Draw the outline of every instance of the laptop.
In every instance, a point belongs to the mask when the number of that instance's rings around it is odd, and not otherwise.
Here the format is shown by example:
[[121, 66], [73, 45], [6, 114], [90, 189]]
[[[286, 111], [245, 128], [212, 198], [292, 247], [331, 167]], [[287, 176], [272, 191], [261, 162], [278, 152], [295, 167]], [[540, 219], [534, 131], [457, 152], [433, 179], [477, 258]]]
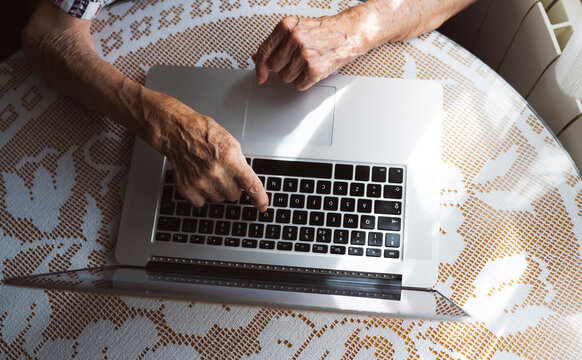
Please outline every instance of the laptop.
[[433, 289], [437, 280], [439, 227], [438, 211], [443, 89], [437, 82], [353, 76], [332, 75], [302, 93], [272, 76], [264, 85], [257, 85], [254, 71], [192, 67], [154, 66], [148, 71], [146, 86], [174, 97], [199, 112], [212, 117], [239, 141], [248, 162], [262, 181], [269, 196], [270, 204], [267, 213], [257, 213], [244, 192], [239, 201], [228, 203], [209, 203], [200, 208], [193, 207], [174, 189], [173, 172], [167, 159], [138, 138], [135, 142], [115, 253], [120, 266], [32, 276], [9, 281], [17, 285], [38, 286], [212, 301], [321, 310], [357, 312], [431, 319], [462, 320], [469, 317], [463, 310]]

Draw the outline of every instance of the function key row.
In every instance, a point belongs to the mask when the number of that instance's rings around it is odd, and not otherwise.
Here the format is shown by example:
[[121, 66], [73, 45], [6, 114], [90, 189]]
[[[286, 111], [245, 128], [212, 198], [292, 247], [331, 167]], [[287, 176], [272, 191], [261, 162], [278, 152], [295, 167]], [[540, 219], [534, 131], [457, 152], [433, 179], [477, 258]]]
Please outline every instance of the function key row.
[[[377, 166], [336, 164], [333, 166], [329, 163], [308, 162], [259, 159], [255, 159], [252, 166], [254, 171], [258, 174], [267, 176], [271, 175], [323, 179], [351, 180], [381, 183], [389, 182], [398, 184], [403, 183], [404, 177], [403, 169], [399, 167], [389, 167]], [[165, 176], [165, 183], [174, 184], [174, 179], [173, 170], [167, 170]]]
[[285, 241], [261, 240], [253, 239], [244, 239], [228, 237], [196, 235], [176, 234], [171, 235], [168, 233], [158, 232], [155, 237], [156, 241], [165, 242], [173, 241], [174, 242], [185, 243], [204, 244], [216, 246], [238, 247], [249, 248], [257, 248], [268, 250], [272, 250], [276, 249], [282, 251], [310, 252], [321, 254], [348, 255], [357, 256], [379, 257], [392, 258], [399, 258], [399, 251], [394, 249], [388, 249], [368, 248], [349, 246], [318, 244], [300, 243], [296, 243]]

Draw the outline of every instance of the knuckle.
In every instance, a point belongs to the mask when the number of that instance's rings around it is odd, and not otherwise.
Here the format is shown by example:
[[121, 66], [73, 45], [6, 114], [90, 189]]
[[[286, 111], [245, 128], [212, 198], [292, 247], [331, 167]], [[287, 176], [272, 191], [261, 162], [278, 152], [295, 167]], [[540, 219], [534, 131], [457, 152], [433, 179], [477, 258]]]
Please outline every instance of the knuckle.
[[281, 20], [279, 24], [281, 28], [281, 29], [289, 31], [289, 30], [293, 29], [297, 22], [297, 20], [295, 17], [291, 16], [287, 16]]

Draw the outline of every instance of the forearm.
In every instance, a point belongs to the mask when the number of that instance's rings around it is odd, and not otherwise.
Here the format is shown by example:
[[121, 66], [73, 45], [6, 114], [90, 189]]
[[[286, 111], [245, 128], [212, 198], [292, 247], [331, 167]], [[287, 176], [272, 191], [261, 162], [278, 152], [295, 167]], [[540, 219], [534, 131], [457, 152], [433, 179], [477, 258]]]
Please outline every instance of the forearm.
[[137, 135], [144, 137], [144, 131], [148, 128], [143, 112], [143, 87], [128, 78], [98, 56], [94, 49], [92, 40], [89, 34], [89, 21], [73, 18], [46, 1], [42, 1], [22, 34], [23, 46], [27, 57], [46, 80], [73, 99], [90, 109], [102, 114], [121, 124]]
[[409, 39], [435, 29], [451, 17], [472, 3], [477, 0], [404, 0], [400, 1], [388, 0], [367, 0], [369, 1], [346, 10], [338, 15], [351, 22], [361, 30], [362, 36], [360, 43], [364, 52], [391, 41], [399, 41]]

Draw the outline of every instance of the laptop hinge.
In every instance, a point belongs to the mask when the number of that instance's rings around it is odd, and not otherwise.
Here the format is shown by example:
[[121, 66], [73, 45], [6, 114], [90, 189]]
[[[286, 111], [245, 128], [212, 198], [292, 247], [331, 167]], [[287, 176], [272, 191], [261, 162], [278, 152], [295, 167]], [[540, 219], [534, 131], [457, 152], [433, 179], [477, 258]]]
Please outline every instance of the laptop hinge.
[[152, 257], [145, 268], [151, 280], [160, 280], [186, 282], [202, 284], [257, 288], [275, 290], [306, 292], [394, 299], [399, 300], [402, 287], [402, 275], [309, 268], [232, 262], [161, 257]]

